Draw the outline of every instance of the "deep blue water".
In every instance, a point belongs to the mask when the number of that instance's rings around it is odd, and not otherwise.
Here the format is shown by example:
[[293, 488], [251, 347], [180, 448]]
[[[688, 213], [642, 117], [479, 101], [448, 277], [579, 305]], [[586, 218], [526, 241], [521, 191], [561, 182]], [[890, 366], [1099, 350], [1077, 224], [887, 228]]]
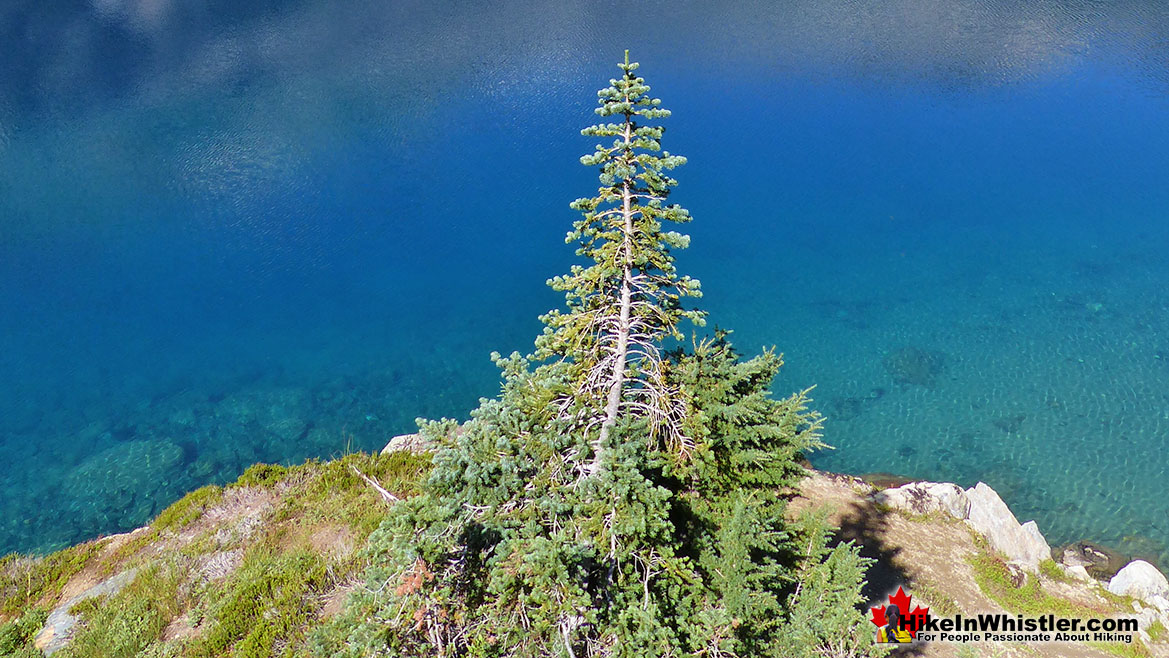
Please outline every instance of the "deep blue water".
[[229, 480], [257, 460], [288, 462], [380, 446], [419, 416], [461, 418], [499, 385], [489, 352], [530, 349], [540, 314], [560, 301], [543, 283], [573, 262], [562, 237], [575, 217], [567, 203], [596, 189], [595, 173], [576, 163], [593, 142], [578, 135], [625, 47], [670, 109], [665, 147], [689, 157], [675, 199], [693, 211], [693, 247], [678, 258], [681, 270], [702, 279], [712, 323], [731, 328], [744, 353], [776, 344], [789, 362], [775, 388], [780, 394], [813, 385], [833, 450], [812, 457], [821, 468], [990, 484], [1055, 543], [1087, 538], [1169, 564], [1169, 48], [1169, 9], [1156, 2], [822, 2], [717, 6], [700, 3], [488, 3], [106, 0], [0, 0], [0, 550], [39, 550], [140, 525], [188, 489]]

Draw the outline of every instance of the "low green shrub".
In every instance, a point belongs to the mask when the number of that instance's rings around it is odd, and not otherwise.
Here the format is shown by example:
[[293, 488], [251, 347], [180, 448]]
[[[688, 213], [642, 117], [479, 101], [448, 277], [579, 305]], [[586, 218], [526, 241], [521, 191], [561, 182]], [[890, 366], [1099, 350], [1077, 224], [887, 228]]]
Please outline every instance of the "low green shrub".
[[1169, 631], [1160, 620], [1155, 620], [1146, 630], [1153, 642], [1161, 642], [1169, 637]]
[[[1073, 618], [1098, 618], [1124, 609], [1105, 610], [1090, 607], [1052, 595], [1043, 589], [1038, 578], [1028, 574], [1021, 586], [1014, 586], [1005, 561], [983, 550], [970, 560], [974, 570], [976, 582], [984, 593], [1012, 613], [1036, 616], [1049, 613], [1058, 616]], [[1150, 652], [1139, 639], [1131, 643], [1090, 643], [1090, 645], [1122, 658], [1146, 658]]]
[[7, 658], [27, 658], [40, 657], [42, 653], [34, 648], [33, 643], [35, 636], [43, 626], [48, 616], [48, 612], [42, 608], [32, 608], [19, 617], [0, 626], [0, 656]]
[[174, 565], [155, 566], [142, 569], [130, 584], [113, 595], [86, 599], [70, 610], [81, 619], [72, 641], [58, 654], [63, 658], [134, 658], [160, 639], [163, 631], [178, 614], [183, 603], [178, 595], [178, 588], [185, 575], [184, 570]]
[[290, 469], [284, 466], [275, 464], [257, 463], [247, 468], [241, 476], [230, 486], [241, 487], [253, 486], [262, 487], [269, 487], [279, 482], [287, 476]]
[[974, 570], [976, 582], [985, 594], [1011, 612], [1030, 615], [1053, 614], [1074, 617], [1100, 617], [1105, 611], [1091, 608], [1051, 595], [1042, 588], [1038, 579], [1028, 574], [1023, 584], [1017, 587], [1013, 583], [1007, 565], [1002, 559], [984, 552], [980, 552], [970, 560]]
[[282, 555], [264, 546], [247, 556], [237, 572], [226, 583], [214, 585], [205, 595], [214, 599], [205, 602], [205, 629], [186, 655], [196, 658], [216, 658], [227, 655], [237, 658], [268, 658], [279, 654], [276, 649], [284, 648], [289, 651], [303, 636], [306, 624], [317, 611], [316, 595], [325, 589], [329, 582], [327, 564], [322, 557], [308, 550], [298, 548]]
[[223, 488], [213, 485], [208, 485], [187, 494], [182, 498], [171, 505], [158, 515], [152, 524], [153, 528], [157, 530], [180, 530], [201, 518], [208, 508], [221, 500]]
[[17, 616], [33, 606], [40, 604], [48, 605], [57, 598], [67, 582], [76, 574], [100, 551], [102, 541], [91, 541], [65, 549], [41, 558], [25, 558], [7, 557], [0, 565], [0, 616], [7, 617]]
[[1045, 577], [1055, 582], [1062, 583], [1068, 583], [1072, 581], [1072, 578], [1060, 568], [1058, 564], [1051, 559], [1041, 561], [1039, 565], [1040, 574]]
[[373, 479], [390, 492], [402, 498], [416, 495], [431, 469], [431, 456], [398, 451], [389, 455], [350, 454], [340, 459], [327, 462], [309, 461], [290, 470], [287, 480], [290, 484], [290, 489], [276, 515], [276, 521], [295, 519], [304, 524], [326, 523], [346, 526], [353, 530], [356, 540], [363, 541], [381, 522], [388, 510], [385, 502], [375, 490], [355, 473], [354, 469]]

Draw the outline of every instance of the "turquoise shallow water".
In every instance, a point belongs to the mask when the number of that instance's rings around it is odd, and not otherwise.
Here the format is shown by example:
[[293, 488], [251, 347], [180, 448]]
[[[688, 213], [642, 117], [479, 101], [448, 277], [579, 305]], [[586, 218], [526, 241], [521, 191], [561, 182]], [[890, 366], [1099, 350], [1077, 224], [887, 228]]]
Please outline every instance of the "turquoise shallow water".
[[696, 217], [680, 268], [703, 281], [712, 322], [731, 329], [744, 352], [775, 344], [788, 358], [779, 393], [813, 385], [835, 449], [812, 457], [821, 468], [992, 484], [1023, 518], [1035, 518], [1053, 544], [1087, 537], [1169, 564], [1169, 258], [1169, 55], [1169, 11], [1155, 4], [945, 2], [755, 5], [540, 3], [446, 7], [420, 3], [263, 3], [13, 2], [0, 7], [0, 550], [42, 550], [141, 524], [188, 489], [229, 480], [257, 460], [288, 462], [378, 447], [422, 416], [461, 417], [499, 385], [488, 352], [530, 349], [540, 314], [559, 301], [542, 283], [571, 264], [568, 202], [595, 189], [595, 175], [575, 162], [592, 144], [578, 133], [625, 46], [671, 110], [665, 145], [689, 157], [676, 198]]

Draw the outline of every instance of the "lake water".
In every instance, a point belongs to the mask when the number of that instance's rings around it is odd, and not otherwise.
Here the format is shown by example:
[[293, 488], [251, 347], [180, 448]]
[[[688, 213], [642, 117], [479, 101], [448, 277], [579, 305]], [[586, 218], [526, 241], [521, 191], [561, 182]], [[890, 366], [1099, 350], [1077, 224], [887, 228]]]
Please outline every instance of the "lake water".
[[530, 351], [541, 313], [561, 302], [543, 283], [574, 261], [562, 238], [575, 217], [567, 203], [596, 190], [595, 173], [576, 162], [594, 143], [579, 135], [625, 47], [670, 110], [665, 147], [688, 157], [674, 199], [693, 211], [692, 248], [680, 254], [679, 269], [702, 280], [712, 324], [727, 327], [746, 354], [774, 344], [787, 355], [777, 394], [812, 386], [834, 450], [812, 456], [819, 468], [993, 485], [1022, 519], [1035, 518], [1052, 544], [1087, 538], [1169, 564], [1169, 27], [1163, 3], [915, 1], [758, 4], [554, 2], [497, 3], [107, 0], [0, 3], [0, 550], [38, 551], [140, 525], [192, 487], [228, 481], [254, 461], [291, 462], [377, 448], [422, 417], [461, 417], [499, 386], [489, 352]]

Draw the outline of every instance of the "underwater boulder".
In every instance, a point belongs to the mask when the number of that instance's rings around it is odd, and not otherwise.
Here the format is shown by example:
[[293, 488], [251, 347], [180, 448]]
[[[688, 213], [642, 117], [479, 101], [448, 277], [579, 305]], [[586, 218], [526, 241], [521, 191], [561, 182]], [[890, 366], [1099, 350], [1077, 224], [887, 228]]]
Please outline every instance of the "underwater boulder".
[[1059, 561], [1068, 567], [1081, 567], [1092, 577], [1106, 581], [1116, 574], [1127, 562], [1126, 557], [1117, 552], [1106, 547], [1085, 541], [1078, 541], [1064, 547], [1056, 553], [1060, 556]]
[[134, 522], [144, 522], [154, 510], [153, 500], [159, 490], [167, 488], [183, 464], [184, 454], [182, 448], [170, 441], [149, 441], [137, 440], [117, 444], [86, 459], [66, 477], [63, 486], [65, 494], [74, 500], [78, 507], [92, 507], [98, 515]]
[[932, 388], [943, 369], [945, 357], [942, 353], [924, 350], [916, 347], [904, 347], [886, 354], [882, 362], [886, 370], [897, 384], [910, 385], [915, 385]]

